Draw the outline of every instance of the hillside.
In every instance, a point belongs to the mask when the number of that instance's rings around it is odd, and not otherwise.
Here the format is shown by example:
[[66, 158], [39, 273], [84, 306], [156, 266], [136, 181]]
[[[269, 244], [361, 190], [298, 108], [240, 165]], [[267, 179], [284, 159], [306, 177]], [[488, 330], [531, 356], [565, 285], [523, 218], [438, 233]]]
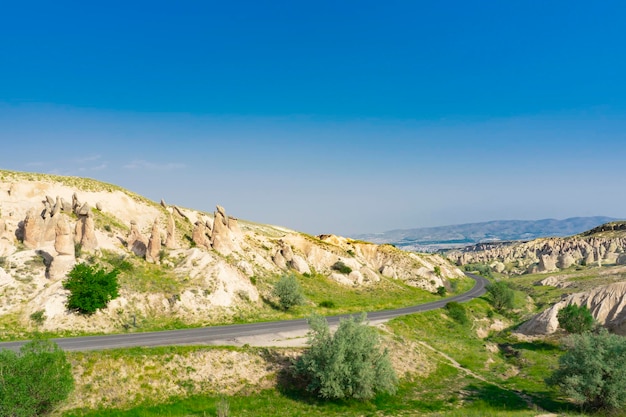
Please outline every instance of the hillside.
[[527, 273], [546, 273], [565, 269], [578, 265], [626, 265], [626, 222], [619, 221], [605, 224], [577, 235], [561, 238], [541, 238], [526, 242], [483, 243], [457, 250], [448, 251], [445, 255], [459, 266], [475, 263], [482, 263], [489, 264], [497, 272], [515, 275]]
[[562, 237], [580, 233], [600, 225], [618, 219], [602, 216], [592, 217], [574, 217], [561, 220], [547, 219], [527, 221], [523, 220], [503, 220], [434, 227], [393, 230], [381, 233], [360, 234], [352, 237], [366, 240], [376, 243], [391, 243], [404, 250], [434, 251], [442, 249], [459, 248], [482, 242], [488, 242], [530, 240], [543, 237]]
[[[272, 308], [272, 285], [283, 274], [295, 274], [308, 292], [308, 308], [327, 300], [339, 305], [330, 313], [351, 311], [350, 297], [360, 297], [361, 303], [370, 309], [388, 308], [429, 298], [441, 286], [451, 288], [450, 279], [462, 278], [464, 273], [440, 256], [405, 252], [388, 245], [379, 245], [332, 235], [314, 237], [281, 227], [253, 223], [235, 218], [219, 206], [211, 213], [151, 201], [114, 185], [83, 178], [0, 171], [0, 329], [5, 337], [31, 331], [37, 326], [40, 330], [61, 333], [101, 333], [123, 331], [137, 327], [149, 329], [274, 318], [278, 314]], [[62, 288], [62, 281], [77, 262], [86, 262], [120, 270], [120, 297], [92, 316], [85, 316], [66, 310], [67, 291]]]

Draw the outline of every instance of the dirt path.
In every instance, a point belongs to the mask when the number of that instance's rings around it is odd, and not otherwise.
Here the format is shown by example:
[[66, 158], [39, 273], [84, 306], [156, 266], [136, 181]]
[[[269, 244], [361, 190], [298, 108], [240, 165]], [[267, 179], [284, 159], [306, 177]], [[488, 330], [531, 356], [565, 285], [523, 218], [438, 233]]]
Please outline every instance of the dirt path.
[[[542, 412], [546, 411], [534, 403], [531, 397], [517, 390], [511, 390], [496, 383], [488, 380], [482, 376], [464, 367], [453, 358], [445, 353], [422, 341], [417, 341], [417, 343], [440, 356], [444, 358], [449, 364], [465, 374], [481, 381], [495, 386], [503, 390], [510, 391], [514, 393], [525, 402], [530, 409], [534, 409]], [[536, 417], [556, 417], [556, 414], [541, 414]]]

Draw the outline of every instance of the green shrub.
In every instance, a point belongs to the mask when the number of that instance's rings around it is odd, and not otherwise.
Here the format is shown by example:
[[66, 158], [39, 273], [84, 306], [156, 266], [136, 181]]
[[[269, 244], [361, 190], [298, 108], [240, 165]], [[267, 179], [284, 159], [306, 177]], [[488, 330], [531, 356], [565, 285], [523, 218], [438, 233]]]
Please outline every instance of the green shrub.
[[331, 269], [335, 270], [343, 274], [350, 274], [352, 271], [352, 269], [342, 261], [337, 261], [336, 263], [331, 266]]
[[595, 324], [595, 321], [589, 309], [585, 306], [579, 306], [575, 304], [571, 304], [559, 310], [557, 315], [559, 324], [560, 327], [570, 333], [575, 333], [579, 334], [588, 331], [592, 330]]
[[19, 353], [8, 350], [0, 350], [0, 416], [30, 417], [47, 415], [54, 410], [57, 404], [66, 399], [74, 387], [74, 383], [70, 365], [66, 358], [65, 353], [52, 341], [37, 339], [22, 346]]
[[515, 296], [513, 291], [505, 281], [499, 281], [494, 283], [487, 285], [486, 289], [490, 297], [490, 301], [492, 305], [498, 312], [502, 312], [508, 309], [512, 309], [514, 305], [514, 300]]
[[279, 307], [284, 310], [288, 310], [292, 307], [303, 304], [305, 300], [302, 289], [295, 276], [291, 275], [282, 276], [274, 286], [273, 293], [278, 299]]
[[433, 271], [435, 275], [438, 275], [436, 276], [441, 277], [441, 270], [440, 265], [439, 267], [438, 265], [434, 267], [434, 271]]
[[623, 409], [626, 405], [626, 338], [609, 333], [605, 329], [601, 329], [597, 334], [587, 333], [571, 335], [565, 339], [564, 344], [566, 351], [559, 360], [559, 367], [546, 381], [547, 385], [557, 386], [565, 395], [588, 409], [610, 411]]
[[460, 324], [464, 325], [469, 323], [469, 319], [466, 312], [465, 306], [457, 302], [448, 302], [445, 307], [447, 312], [448, 316]]
[[473, 264], [468, 264], [464, 266], [465, 271], [472, 272], [477, 272], [478, 274], [488, 278], [493, 278], [492, 272], [490, 267], [488, 265], [479, 263], [475, 263]]
[[319, 303], [320, 308], [321, 307], [326, 308], [335, 308], [336, 306], [335, 302], [331, 300], [325, 300]]
[[436, 293], [441, 296], [445, 296], [447, 292], [447, 288], [446, 290], [445, 286], [439, 286], [437, 289]]
[[46, 319], [45, 312], [44, 310], [38, 310], [30, 315], [30, 319], [34, 321], [37, 325], [42, 325]]
[[398, 380], [386, 350], [381, 351], [379, 339], [377, 331], [365, 323], [366, 317], [363, 313], [359, 318], [352, 318], [341, 320], [335, 335], [331, 335], [327, 321], [322, 316], [314, 316], [309, 319], [311, 330], [309, 337], [310, 348], [294, 363], [295, 375], [304, 379], [308, 390], [321, 398], [332, 399], [352, 398], [360, 400], [372, 399], [378, 392], [396, 393]]
[[68, 279], [63, 282], [63, 287], [71, 292], [67, 302], [68, 309], [77, 311], [83, 314], [91, 314], [101, 308], [105, 308], [109, 301], [119, 296], [118, 291], [118, 284], [117, 280], [118, 270], [114, 269], [108, 273], [103, 268], [98, 268], [82, 263], [75, 265], [68, 275]]

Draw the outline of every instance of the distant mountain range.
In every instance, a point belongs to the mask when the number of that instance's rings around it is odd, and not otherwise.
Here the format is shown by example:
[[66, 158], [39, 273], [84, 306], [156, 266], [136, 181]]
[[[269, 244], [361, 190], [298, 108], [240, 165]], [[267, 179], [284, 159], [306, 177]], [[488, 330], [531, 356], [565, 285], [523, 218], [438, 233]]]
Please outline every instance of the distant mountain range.
[[542, 237], [560, 237], [578, 234], [608, 222], [614, 221], [619, 219], [603, 216], [595, 216], [591, 217], [574, 217], [561, 220], [553, 219], [531, 220], [499, 220], [486, 222], [422, 228], [390, 230], [386, 232], [355, 235], [350, 237], [379, 244], [389, 243], [406, 250], [430, 252], [445, 249], [467, 246], [482, 242], [530, 240]]

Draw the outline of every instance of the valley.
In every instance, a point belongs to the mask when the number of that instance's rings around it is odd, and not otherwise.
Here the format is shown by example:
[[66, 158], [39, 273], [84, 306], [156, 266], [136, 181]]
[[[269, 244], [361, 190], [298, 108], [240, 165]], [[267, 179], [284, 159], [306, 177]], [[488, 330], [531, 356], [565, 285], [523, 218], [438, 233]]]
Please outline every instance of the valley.
[[[482, 244], [441, 254], [414, 253], [388, 245], [330, 235], [311, 236], [278, 226], [259, 224], [236, 218], [219, 205], [212, 214], [149, 200], [110, 184], [83, 178], [0, 171], [0, 339], [14, 349], [19, 341], [41, 335], [54, 338], [66, 351], [75, 384], [73, 392], [52, 414], [60, 416], [204, 416], [208, 415], [303, 416], [401, 415], [452, 416], [587, 416], [578, 403], [544, 382], [559, 365], [565, 333], [557, 319], [558, 311], [569, 304], [587, 305], [596, 323], [622, 335], [626, 322], [626, 267], [622, 263], [626, 239], [623, 222], [610, 222], [574, 236], [501, 244]], [[399, 380], [396, 394], [379, 393], [370, 400], [322, 400], [302, 389], [290, 373], [293, 361], [308, 347], [306, 319], [317, 313], [326, 316], [335, 329], [341, 316], [366, 312]], [[70, 291], [63, 286], [68, 274], [80, 263], [117, 272], [119, 295], [91, 315], [66, 308]], [[282, 310], [273, 288], [283, 276], [291, 276], [303, 291], [304, 303]], [[490, 285], [502, 281], [511, 292], [510, 305], [496, 308], [492, 293], [465, 294], [475, 285], [467, 273]], [[108, 345], [70, 345], [76, 336], [133, 339], [132, 346]], [[248, 326], [250, 334], [230, 333], [233, 323]], [[216, 325], [228, 333], [207, 339]], [[257, 327], [276, 326], [263, 337]], [[401, 309], [401, 316], [375, 311]], [[155, 330], [167, 340], [149, 340]], [[407, 309], [424, 303], [429, 309]]]

